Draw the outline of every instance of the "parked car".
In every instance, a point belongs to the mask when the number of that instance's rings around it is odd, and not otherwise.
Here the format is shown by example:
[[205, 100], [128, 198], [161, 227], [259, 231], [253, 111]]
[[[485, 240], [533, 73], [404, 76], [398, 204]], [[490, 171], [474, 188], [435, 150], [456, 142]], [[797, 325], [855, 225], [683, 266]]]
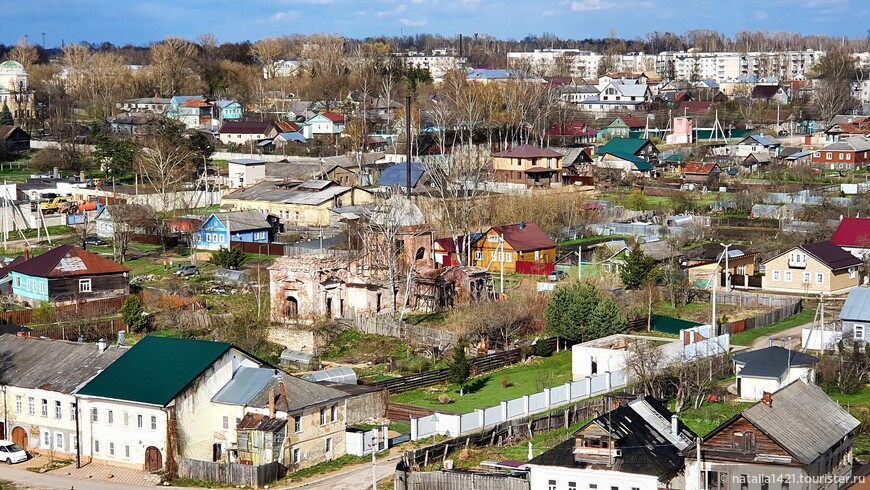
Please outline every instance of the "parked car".
[[108, 243], [98, 236], [94, 235], [85, 237], [83, 241], [84, 245], [91, 245], [100, 246], [105, 245]]
[[567, 273], [563, 271], [559, 270], [554, 270], [554, 271], [550, 273], [548, 277], [549, 281], [553, 282], [557, 282], [563, 280], [567, 278]]
[[5, 462], [8, 464], [19, 463], [27, 460], [28, 458], [26, 451], [16, 444], [9, 441], [0, 440], [0, 461]]
[[195, 265], [182, 265], [173, 273], [180, 277], [185, 277], [192, 276], [200, 274], [199, 273], [198, 267]]

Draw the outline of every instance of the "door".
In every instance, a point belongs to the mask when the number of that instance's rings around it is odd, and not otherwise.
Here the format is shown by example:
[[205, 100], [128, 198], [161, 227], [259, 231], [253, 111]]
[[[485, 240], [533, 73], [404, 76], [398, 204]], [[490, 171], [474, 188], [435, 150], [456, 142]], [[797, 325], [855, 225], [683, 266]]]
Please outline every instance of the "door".
[[2, 422], [0, 422], [0, 440], [5, 440], [6, 438], [6, 433], [5, 424]]
[[21, 427], [15, 427], [12, 431], [12, 441], [19, 446], [24, 449], [28, 449], [28, 436], [26, 431]]
[[146, 450], [145, 455], [145, 470], [151, 472], [158, 471], [162, 469], [162, 456], [159, 449], [153, 446], [149, 446]]

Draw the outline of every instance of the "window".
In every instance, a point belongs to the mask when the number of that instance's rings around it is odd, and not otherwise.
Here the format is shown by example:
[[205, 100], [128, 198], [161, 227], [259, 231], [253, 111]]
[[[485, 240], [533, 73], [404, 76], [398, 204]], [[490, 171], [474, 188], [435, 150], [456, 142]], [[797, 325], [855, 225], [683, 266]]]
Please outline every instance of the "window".
[[219, 241], [220, 243], [224, 243], [225, 241], [225, 235], [221, 234], [220, 236], [219, 234]]
[[108, 410], [107, 413], [107, 422], [108, 424], [112, 424], [114, 423], [113, 418], [113, 412], [112, 410]]
[[611, 486], [610, 489], [613, 490], [619, 490], [619, 487], [617, 486]]
[[123, 424], [126, 428], [127, 427], [130, 425], [130, 418], [128, 413], [124, 411], [122, 421], [123, 419]]
[[481, 251], [475, 251], [475, 260], [479, 261], [482, 260], [483, 260], [483, 252]]
[[325, 408], [321, 408], [320, 411], [320, 425], [326, 425], [327, 421], [327, 413]]
[[589, 484], [589, 490], [597, 490], [597, 484]]
[[29, 397], [28, 400], [28, 415], [34, 416], [35, 414], [35, 400], [33, 397]]
[[300, 464], [301, 462], [301, 452], [300, 448], [294, 448], [293, 451], [293, 458], [292, 460], [294, 464]]
[[331, 437], [326, 439], [326, 441], [325, 448], [327, 454], [332, 453], [333, 449], [333, 440]]
[[851, 160], [852, 158], [852, 157], [851, 153], [848, 153], [844, 156], [846, 156], [846, 160]]
[[824, 282], [824, 274], [822, 273], [817, 273], [816, 276], [816, 283], [819, 284], [823, 284]]
[[740, 490], [748, 490], [749, 488], [749, 480], [747, 475], [744, 474], [739, 476]]
[[508, 262], [512, 262], [513, 261], [512, 252], [511, 254], [510, 252], [506, 254], [505, 260]]
[[139, 428], [143, 428], [143, 416], [140, 414], [141, 415], [137, 415], [137, 427]]
[[488, 242], [497, 243], [499, 242], [499, 236], [497, 235], [490, 235], [486, 238]]
[[776, 270], [772, 271], [772, 277], [774, 281], [779, 281], [780, 279], [780, 272], [779, 270]]
[[301, 415], [298, 415], [294, 416], [294, 430], [297, 434], [302, 432], [302, 419]]
[[769, 486], [770, 478], [769, 476], [763, 476], [765, 475], [761, 476], [761, 484], [760, 486], [761, 490], [769, 490]]
[[576, 489], [577, 487], [577, 486], [576, 482], [568, 482], [568, 489]]
[[783, 481], [781, 484], [781, 490], [789, 490], [790, 486], [790, 483], [787, 481]]
[[43, 448], [50, 449], [51, 445], [51, 435], [49, 431], [43, 431], [42, 434], [42, 444]]
[[16, 395], [15, 398], [15, 413], [17, 414], [21, 414], [22, 410], [22, 396], [20, 395]]
[[548, 480], [548, 490], [557, 490], [556, 480]]
[[109, 450], [108, 448], [109, 454], [110, 456], [114, 456], [115, 452], [115, 447], [114, 442], [110, 442], [109, 445]]
[[95, 423], [99, 422], [98, 410], [97, 408], [93, 408], [92, 411], [92, 422]]
[[229, 417], [227, 416], [223, 416], [222, 419], [222, 427], [224, 430], [228, 430], [229, 428]]
[[46, 399], [42, 399], [41, 402], [41, 416], [45, 418], [49, 417], [48, 416], [48, 400]]
[[71, 452], [77, 451], [78, 449], [78, 443], [77, 439], [75, 435], [70, 435], [70, 448]]
[[130, 447], [129, 445], [125, 445], [125, 453], [124, 457], [128, 459], [130, 458]]
[[86, 279], [80, 279], [79, 282], [79, 292], [92, 292], [92, 283], [90, 278]]
[[157, 430], [157, 417], [152, 415], [151, 418], [151, 430]]
[[854, 340], [865, 340], [865, 326], [862, 324], [856, 324], [853, 326], [853, 330]]
[[855, 279], [857, 275], [857, 271], [855, 267], [849, 269], [849, 278], [851, 279]]
[[811, 273], [809, 272], [804, 272], [803, 275], [803, 283], [808, 284], [811, 282]]
[[338, 406], [334, 404], [331, 408], [331, 421], [335, 423], [338, 419]]
[[17, 277], [15, 277], [15, 286], [19, 288], [21, 287], [21, 277], [19, 276]]
[[99, 453], [100, 451], [100, 444], [99, 440], [94, 440], [93, 443], [94, 448], [93, 449], [94, 453]]
[[791, 282], [792, 280], [792, 271], [785, 271], [784, 276], [784, 280], [787, 282]]
[[64, 444], [64, 434], [62, 433], [55, 433], [55, 449], [59, 450], [63, 450]]
[[62, 403], [59, 401], [55, 401], [55, 405], [54, 416], [57, 420], [62, 418]]
[[728, 474], [724, 472], [712, 471], [707, 471], [707, 490], [728, 490]]
[[826, 152], [825, 158], [827, 159], [825, 160], [832, 160], [833, 157], [832, 152]]
[[70, 420], [75, 421], [77, 418], [77, 412], [76, 408], [77, 408], [75, 403], [70, 403], [70, 408], [69, 406], [70, 412]]
[[744, 433], [741, 431], [734, 431], [732, 437], [732, 449], [742, 450], [744, 443]]

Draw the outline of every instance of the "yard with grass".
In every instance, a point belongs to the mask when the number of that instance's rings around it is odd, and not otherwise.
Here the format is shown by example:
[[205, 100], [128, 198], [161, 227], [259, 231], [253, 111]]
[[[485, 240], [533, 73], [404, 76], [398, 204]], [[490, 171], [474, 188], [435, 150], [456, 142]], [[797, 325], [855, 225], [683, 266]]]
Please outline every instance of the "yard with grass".
[[842, 394], [835, 388], [827, 387], [826, 392], [829, 397], [845, 408], [856, 418], [863, 424], [859, 427], [853, 441], [853, 455], [864, 461], [870, 459], [870, 427], [867, 426], [870, 421], [870, 386], [864, 385], [858, 392], [851, 394]]
[[[691, 408], [685, 409], [679, 415], [680, 420], [699, 436], [704, 436], [724, 422], [743, 410], [752, 405], [752, 403], [739, 403], [731, 401], [724, 401], [726, 402], [712, 403], [706, 402], [698, 409]], [[673, 410], [672, 404], [669, 408]]]
[[732, 345], [738, 345], [749, 346], [756, 340], [760, 338], [772, 335], [791, 328], [812, 322], [815, 315], [815, 306], [805, 304], [803, 310], [797, 314], [784, 320], [765, 327], [757, 328], [732, 335], [730, 341]]
[[[391, 398], [395, 402], [405, 403], [428, 408], [465, 413], [478, 409], [496, 406], [503, 400], [509, 400], [543, 391], [544, 388], [563, 384], [572, 380], [571, 365], [571, 350], [565, 350], [547, 358], [533, 357], [528, 362], [485, 373], [469, 380], [464, 396], [459, 396], [459, 385], [449, 384], [430, 387], [396, 395]], [[451, 403], [441, 404], [437, 398], [445, 394], [451, 399]]]

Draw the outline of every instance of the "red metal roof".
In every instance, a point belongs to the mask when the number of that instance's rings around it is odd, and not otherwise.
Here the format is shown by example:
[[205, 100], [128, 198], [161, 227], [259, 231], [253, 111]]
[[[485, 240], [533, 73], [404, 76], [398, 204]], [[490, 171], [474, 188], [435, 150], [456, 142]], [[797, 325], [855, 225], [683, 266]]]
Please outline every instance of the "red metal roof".
[[547, 148], [542, 148], [530, 145], [520, 145], [509, 150], [496, 153], [492, 156], [499, 157], [527, 159], [536, 158], [556, 158], [563, 157], [562, 154]]
[[708, 174], [712, 172], [718, 165], [715, 163], [689, 162], [685, 164], [683, 169], [683, 173], [704, 174]]
[[523, 223], [500, 226], [493, 226], [492, 229], [503, 236], [505, 241], [515, 250], [519, 252], [523, 252], [547, 249], [556, 247], [556, 243], [535, 223]]
[[641, 128], [645, 127], [645, 122], [642, 121], [635, 116], [630, 114], [618, 116], [618, 119], [622, 120], [629, 128]]
[[180, 105], [186, 107], [199, 107], [201, 108], [213, 106], [207, 100], [198, 98], [190, 98]]
[[345, 122], [345, 117], [339, 114], [332, 112], [325, 112], [320, 114], [322, 115], [331, 121], [335, 123], [341, 123]]
[[830, 241], [839, 246], [853, 247], [870, 248], [870, 218], [858, 218], [846, 217], [841, 222]]
[[32, 258], [9, 268], [12, 271], [34, 277], [65, 277], [129, 272], [130, 269], [111, 260], [104, 258], [75, 246], [69, 245], [64, 245]]

